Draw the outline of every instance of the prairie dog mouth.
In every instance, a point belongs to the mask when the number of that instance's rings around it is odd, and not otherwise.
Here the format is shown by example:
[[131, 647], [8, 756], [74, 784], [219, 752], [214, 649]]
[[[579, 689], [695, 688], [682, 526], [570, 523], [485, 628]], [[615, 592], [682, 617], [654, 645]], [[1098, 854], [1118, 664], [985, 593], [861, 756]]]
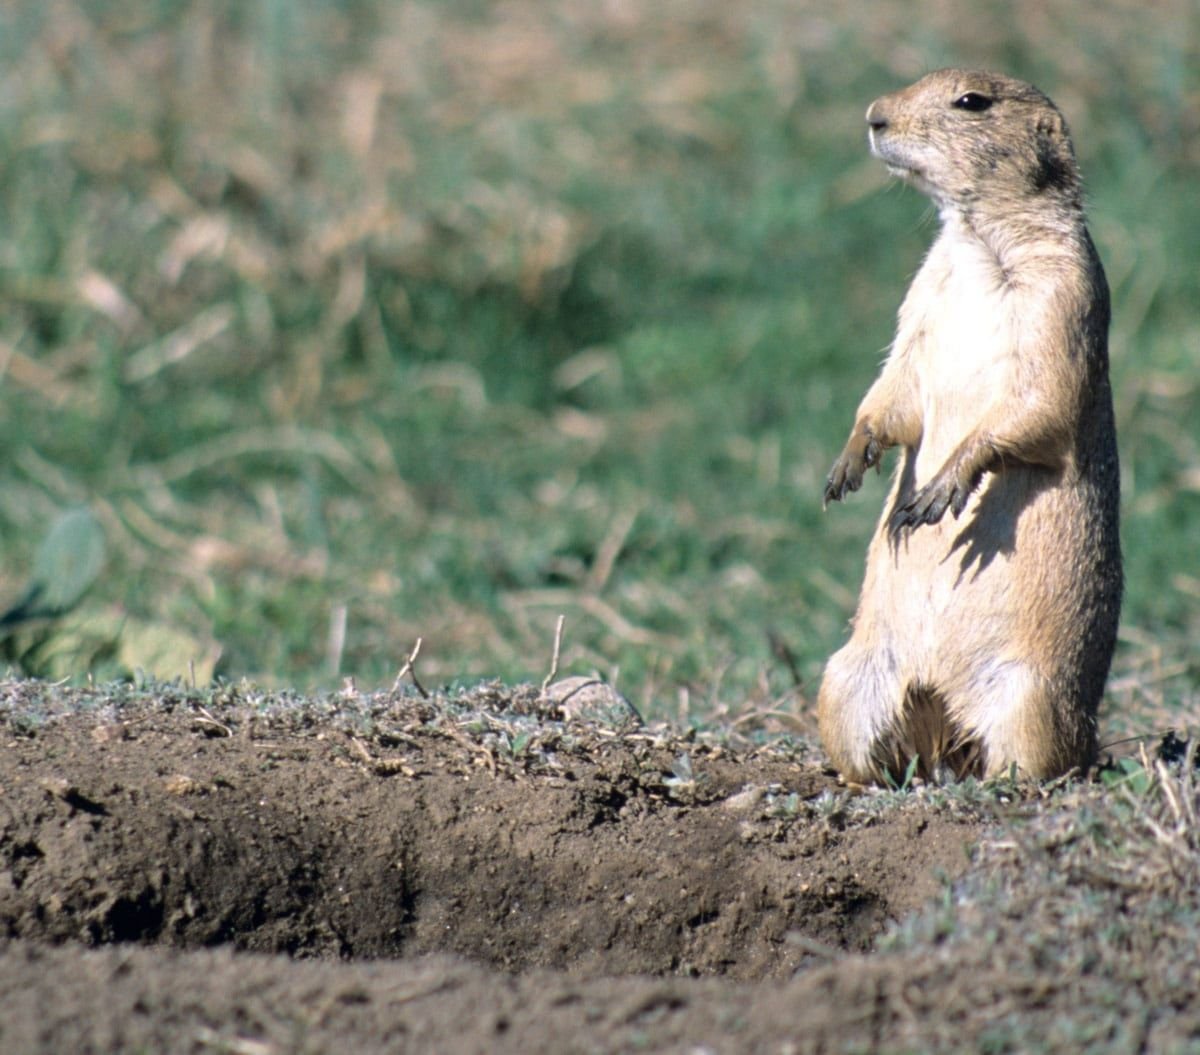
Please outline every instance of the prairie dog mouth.
[[893, 176], [902, 178], [913, 174], [917, 171], [903, 159], [893, 145], [889, 146], [886, 142], [881, 142], [881, 137], [879, 131], [871, 127], [868, 131], [869, 148], [872, 154], [876, 157], [885, 162], [889, 173]]

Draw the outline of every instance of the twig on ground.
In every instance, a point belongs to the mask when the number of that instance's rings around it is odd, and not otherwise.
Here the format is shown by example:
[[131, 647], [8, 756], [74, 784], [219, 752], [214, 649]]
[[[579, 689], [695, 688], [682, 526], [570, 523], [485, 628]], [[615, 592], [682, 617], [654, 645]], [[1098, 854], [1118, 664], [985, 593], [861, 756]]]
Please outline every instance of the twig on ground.
[[545, 699], [549, 687], [557, 676], [565, 617], [562, 613], [557, 618], [554, 640], [551, 667], [541, 686], [541, 696]]
[[1174, 729], [1162, 729], [1120, 738], [1100, 745], [1099, 751], [1103, 752], [1117, 746], [1140, 742], [1144, 746], [1145, 741], [1160, 740], [1177, 731]]
[[227, 725], [217, 720], [207, 709], [202, 706], [197, 704], [195, 707], [196, 715], [194, 715], [194, 720], [202, 724], [210, 725], [219, 730], [226, 737], [233, 737], [233, 730]]
[[202, 1026], [197, 1028], [194, 1033], [195, 1040], [201, 1045], [237, 1055], [273, 1055], [278, 1049], [269, 1042], [238, 1036], [226, 1036], [211, 1028]]
[[380, 776], [389, 776], [399, 773], [409, 777], [417, 776], [416, 771], [404, 758], [382, 758], [374, 756], [364, 742], [357, 737], [350, 735], [350, 742], [355, 751], [362, 759], [371, 771]]
[[330, 611], [326, 661], [329, 675], [335, 677], [340, 673], [343, 662], [346, 640], [348, 617], [348, 606], [343, 603], [334, 604]]
[[415, 668], [415, 663], [422, 646], [423, 639], [418, 637], [412, 650], [397, 674], [392, 687], [393, 692], [399, 691], [402, 680], [406, 675], [410, 677], [413, 684], [423, 698], [428, 699], [430, 695], [418, 679]]

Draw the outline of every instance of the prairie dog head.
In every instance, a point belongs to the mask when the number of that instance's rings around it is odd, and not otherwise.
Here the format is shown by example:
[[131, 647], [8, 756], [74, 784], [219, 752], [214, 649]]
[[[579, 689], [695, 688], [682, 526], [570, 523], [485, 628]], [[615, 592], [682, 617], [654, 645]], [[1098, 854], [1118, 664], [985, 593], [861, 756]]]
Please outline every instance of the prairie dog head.
[[947, 209], [967, 213], [1013, 210], [1024, 213], [1043, 208], [1079, 207], [1079, 172], [1065, 121], [1051, 100], [1032, 85], [1000, 74], [945, 68], [928, 75], [908, 87], [875, 100], [866, 112], [870, 150], [887, 164], [890, 172], [928, 194], [943, 211]]

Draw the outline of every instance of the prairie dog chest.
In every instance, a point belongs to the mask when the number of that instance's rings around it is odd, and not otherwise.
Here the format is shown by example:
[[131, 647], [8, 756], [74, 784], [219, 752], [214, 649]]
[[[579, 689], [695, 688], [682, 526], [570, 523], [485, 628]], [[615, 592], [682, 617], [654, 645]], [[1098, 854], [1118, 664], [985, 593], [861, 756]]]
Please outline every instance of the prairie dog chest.
[[994, 257], [978, 242], [949, 227], [944, 230], [912, 283], [902, 309], [899, 342], [916, 377], [923, 418], [923, 448], [934, 447], [940, 455], [957, 443], [986, 404], [1002, 397], [1013, 385], [1018, 318], [1003, 275]]

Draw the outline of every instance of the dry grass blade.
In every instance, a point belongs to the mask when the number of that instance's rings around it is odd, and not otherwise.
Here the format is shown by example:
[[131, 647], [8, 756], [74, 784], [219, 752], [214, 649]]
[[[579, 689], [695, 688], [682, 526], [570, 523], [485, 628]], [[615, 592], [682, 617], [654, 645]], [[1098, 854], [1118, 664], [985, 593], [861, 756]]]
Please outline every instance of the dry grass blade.
[[417, 677], [415, 665], [423, 643], [422, 638], [418, 637], [415, 642], [414, 646], [393, 681], [392, 693], [399, 691], [402, 681], [406, 676], [410, 678], [414, 686], [423, 698], [429, 698], [429, 694]]
[[164, 482], [175, 482], [225, 461], [256, 455], [272, 455], [288, 458], [319, 456], [352, 483], [366, 487], [372, 479], [367, 469], [345, 444], [329, 433], [292, 426], [252, 427], [193, 447], [163, 461], [136, 467], [137, 475], [149, 485]]
[[550, 668], [541, 685], [540, 695], [545, 698], [549, 687], [557, 677], [560, 657], [565, 616], [559, 613], [556, 622]]
[[126, 362], [125, 379], [130, 383], [144, 382], [154, 376], [167, 367], [181, 362], [202, 346], [214, 340], [226, 332], [234, 322], [235, 312], [231, 306], [222, 304], [205, 310], [178, 330], [133, 354]]

